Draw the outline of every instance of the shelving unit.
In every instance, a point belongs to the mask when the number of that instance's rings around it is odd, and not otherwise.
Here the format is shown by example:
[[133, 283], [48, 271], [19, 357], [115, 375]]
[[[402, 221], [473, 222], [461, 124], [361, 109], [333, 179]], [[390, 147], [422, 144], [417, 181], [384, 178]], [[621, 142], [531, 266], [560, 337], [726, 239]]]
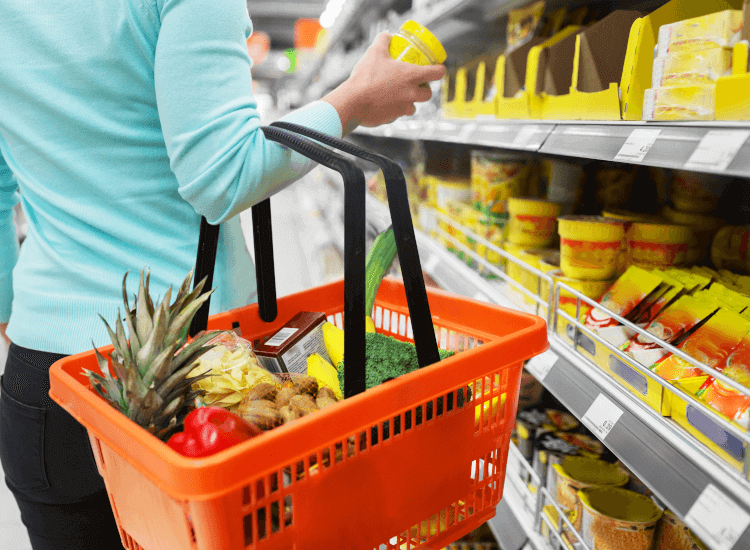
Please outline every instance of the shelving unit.
[[[666, 123], [627, 122], [623, 121], [609, 123], [574, 121], [486, 120], [436, 119], [405, 118], [377, 128], [359, 128], [356, 135], [395, 138], [410, 140], [419, 139], [535, 152], [569, 157], [621, 162], [675, 169], [688, 169], [739, 177], [750, 177], [750, 122]], [[726, 157], [718, 154], [707, 157], [692, 157], [704, 138], [709, 144], [727, 141], [737, 144], [738, 149], [727, 165]], [[622, 148], [634, 132], [651, 131], [654, 138], [643, 158], [631, 156]], [[632, 139], [637, 140], [638, 132]]]

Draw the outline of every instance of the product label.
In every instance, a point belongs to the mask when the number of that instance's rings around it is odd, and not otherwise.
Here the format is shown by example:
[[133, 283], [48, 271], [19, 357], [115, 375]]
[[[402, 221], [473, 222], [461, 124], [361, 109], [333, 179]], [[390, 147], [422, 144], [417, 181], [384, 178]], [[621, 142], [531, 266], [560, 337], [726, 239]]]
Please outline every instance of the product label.
[[599, 394], [582, 419], [585, 425], [595, 433], [599, 439], [604, 440], [613, 428], [623, 413], [623, 411], [608, 398], [603, 394]]
[[291, 348], [282, 355], [281, 359], [286, 372], [305, 374], [307, 373], [307, 357], [313, 354], [319, 354], [330, 362], [325, 346], [321, 324], [302, 338]]
[[535, 137], [539, 131], [539, 126], [535, 125], [524, 125], [518, 132], [514, 138], [511, 147], [523, 149], [532, 149], [536, 150], [541, 145]]
[[256, 356], [259, 363], [262, 367], [270, 372], [278, 373], [282, 372], [281, 366], [278, 360], [274, 357], [262, 356]]
[[655, 142], [661, 132], [661, 129], [634, 129], [614, 159], [615, 161], [630, 162], [639, 162], [643, 161], [646, 155]]
[[714, 485], [709, 483], [695, 502], [685, 517], [686, 522], [706, 545], [715, 550], [731, 550], [750, 524], [750, 515]]
[[555, 365], [560, 358], [555, 353], [549, 350], [531, 359], [527, 364], [527, 368], [532, 375], [539, 381], [543, 381]]
[[704, 171], [725, 171], [731, 163], [750, 135], [750, 131], [744, 130], [713, 130], [707, 132], [685, 165], [685, 170]]
[[265, 342], [265, 345], [271, 347], [280, 347], [300, 329], [290, 327], [286, 327], [279, 330], [275, 335]]

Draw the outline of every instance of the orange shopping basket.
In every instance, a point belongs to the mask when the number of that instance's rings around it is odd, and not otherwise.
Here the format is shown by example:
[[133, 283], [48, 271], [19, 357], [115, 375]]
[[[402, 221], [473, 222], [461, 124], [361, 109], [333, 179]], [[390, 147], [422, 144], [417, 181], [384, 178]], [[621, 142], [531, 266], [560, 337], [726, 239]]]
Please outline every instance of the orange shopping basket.
[[[130, 550], [351, 549], [440, 549], [492, 518], [502, 495], [511, 429], [514, 424], [523, 362], [548, 348], [546, 326], [541, 318], [439, 291], [425, 291], [402, 171], [393, 163], [344, 142], [289, 124], [263, 128], [267, 138], [281, 143], [341, 173], [345, 181], [345, 279], [276, 300], [274, 292], [269, 200], [252, 207], [260, 303], [209, 317], [204, 309], [190, 330], [239, 329], [244, 338], [253, 340], [274, 334], [300, 310], [322, 312], [345, 328], [345, 401], [206, 458], [189, 458], [181, 455], [107, 404], [91, 389], [82, 369], [99, 370], [93, 351], [63, 359], [52, 367], [50, 396], [87, 428], [125, 547]], [[365, 189], [363, 173], [351, 161], [289, 130], [377, 163], [384, 171], [404, 282], [387, 277], [380, 286], [373, 315], [378, 331], [417, 345], [420, 369], [365, 391], [364, 301]], [[213, 270], [218, 229], [202, 220], [196, 282]], [[437, 363], [438, 346], [458, 353]]]

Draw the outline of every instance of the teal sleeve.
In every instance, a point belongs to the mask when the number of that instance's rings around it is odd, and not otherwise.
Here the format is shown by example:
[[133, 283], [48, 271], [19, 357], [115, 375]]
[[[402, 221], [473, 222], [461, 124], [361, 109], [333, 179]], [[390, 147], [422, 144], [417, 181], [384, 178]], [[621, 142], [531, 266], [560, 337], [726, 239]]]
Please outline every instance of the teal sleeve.
[[[176, 176], [181, 196], [212, 223], [223, 222], [276, 192], [302, 175], [311, 165], [301, 156], [265, 139], [259, 128], [261, 123], [252, 91], [251, 62], [247, 52], [246, 39], [253, 31], [245, 0], [156, 0], [160, 26], [156, 47], [154, 73], [159, 116], [172, 170]], [[324, 102], [316, 102], [284, 118], [338, 137], [342, 134], [341, 123], [335, 108]]]
[[17, 184], [1, 153], [0, 154], [0, 251], [3, 251], [0, 255], [0, 323], [8, 323], [10, 316], [13, 296], [12, 281], [12, 272], [18, 258], [18, 241], [13, 216], [13, 208], [18, 202]]

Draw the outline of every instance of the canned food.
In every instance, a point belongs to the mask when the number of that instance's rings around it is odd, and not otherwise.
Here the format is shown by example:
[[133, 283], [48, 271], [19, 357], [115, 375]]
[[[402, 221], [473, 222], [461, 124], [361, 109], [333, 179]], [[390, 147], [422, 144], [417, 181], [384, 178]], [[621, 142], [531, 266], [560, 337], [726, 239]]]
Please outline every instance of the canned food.
[[566, 216], [559, 219], [559, 230], [561, 237], [561, 268], [565, 276], [575, 279], [600, 281], [609, 280], [615, 277], [617, 270], [617, 260], [620, 253], [625, 230], [624, 223], [618, 220], [595, 216]]
[[389, 50], [390, 55], [393, 59], [417, 65], [423, 65], [440, 64], [444, 62], [447, 56], [445, 49], [440, 42], [427, 28], [412, 20], [407, 20], [391, 39]]
[[530, 248], [546, 248], [552, 245], [555, 239], [556, 220], [560, 213], [560, 204], [540, 199], [518, 198], [508, 198], [508, 208], [510, 215], [508, 240], [512, 243]]

